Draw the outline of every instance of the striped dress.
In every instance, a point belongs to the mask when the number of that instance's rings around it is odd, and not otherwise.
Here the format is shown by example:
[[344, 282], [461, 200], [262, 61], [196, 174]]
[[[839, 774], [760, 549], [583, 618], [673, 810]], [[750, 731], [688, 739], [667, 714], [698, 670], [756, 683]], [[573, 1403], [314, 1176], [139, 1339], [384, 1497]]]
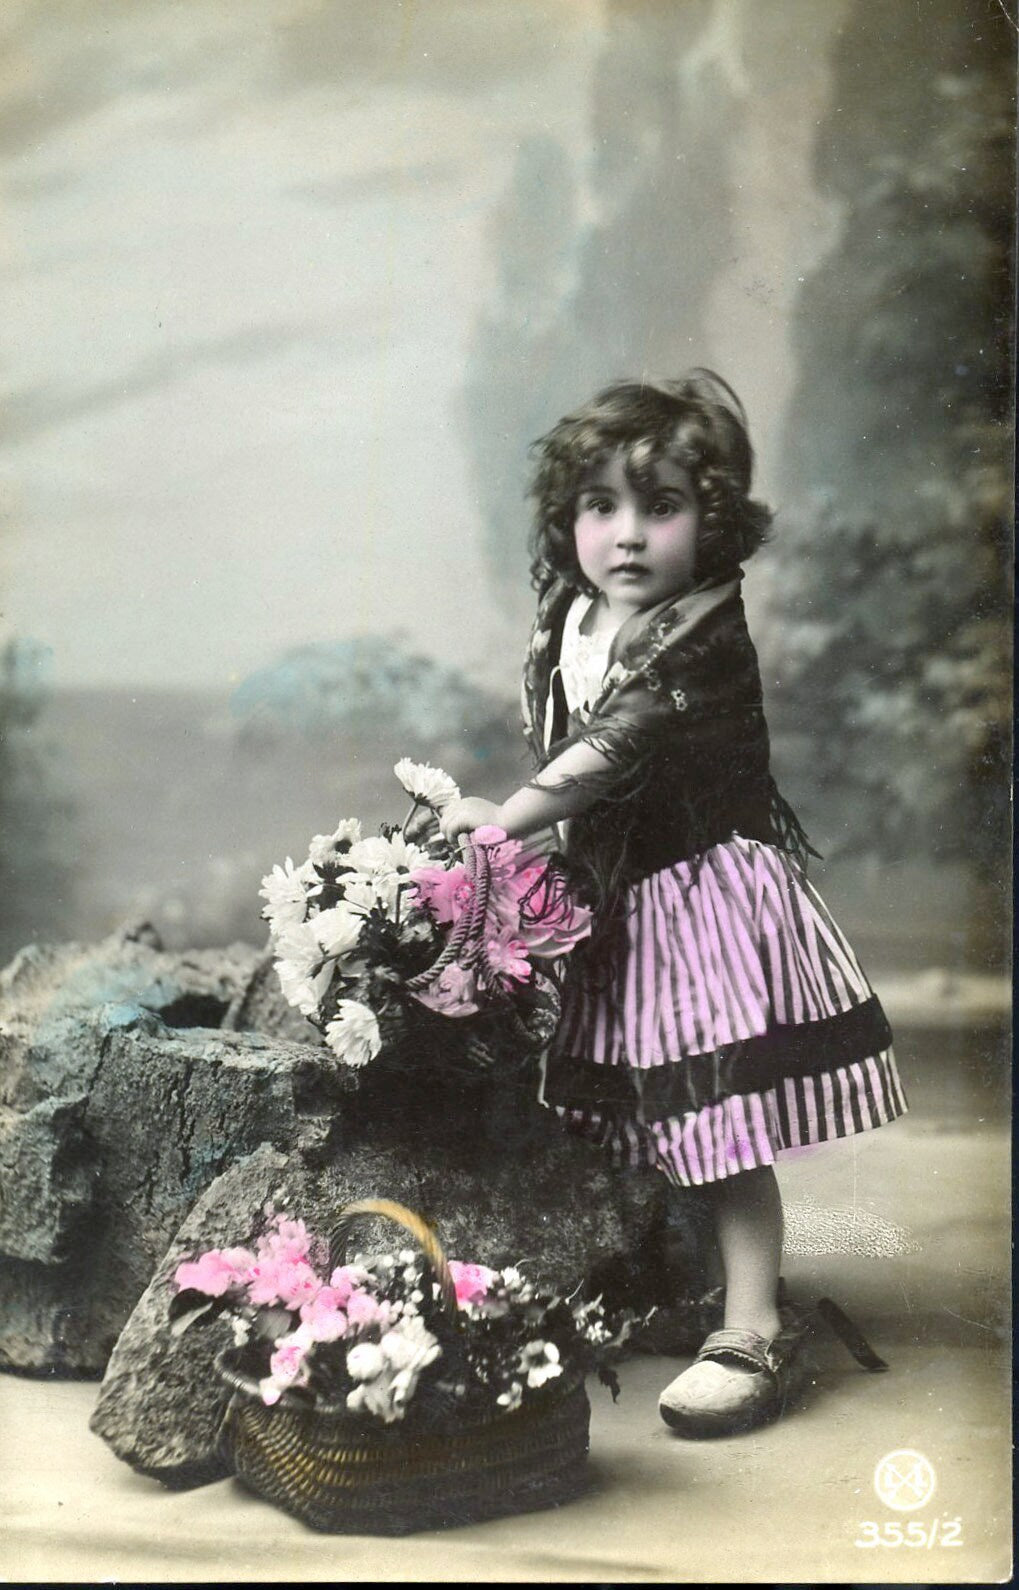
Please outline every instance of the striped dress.
[[[678, 861], [631, 887], [627, 898], [626, 951], [610, 988], [589, 987], [566, 959], [562, 1018], [547, 1061], [544, 1095], [570, 1129], [605, 1146], [623, 1163], [656, 1167], [681, 1186], [712, 1182], [744, 1170], [773, 1164], [782, 1153], [846, 1136], [888, 1122], [906, 1110], [885, 1016], [852, 950], [795, 860], [782, 849], [735, 833], [693, 861]], [[605, 646], [584, 645], [582, 598], [564, 627], [559, 671], [570, 711], [581, 710], [596, 696], [605, 665]]]

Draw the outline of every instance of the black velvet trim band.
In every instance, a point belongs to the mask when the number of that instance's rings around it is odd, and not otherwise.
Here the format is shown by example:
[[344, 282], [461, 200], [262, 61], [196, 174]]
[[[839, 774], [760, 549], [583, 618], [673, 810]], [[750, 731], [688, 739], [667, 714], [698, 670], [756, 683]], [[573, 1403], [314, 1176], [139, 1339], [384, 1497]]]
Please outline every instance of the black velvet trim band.
[[543, 1095], [547, 1104], [582, 1110], [597, 1107], [640, 1107], [644, 1119], [650, 1120], [682, 1115], [734, 1095], [766, 1091], [783, 1078], [816, 1076], [880, 1053], [891, 1046], [892, 1032], [878, 999], [874, 995], [865, 1002], [835, 1016], [796, 1025], [773, 1025], [767, 1032], [708, 1053], [688, 1055], [678, 1061], [642, 1068], [621, 1064], [601, 1064], [574, 1057], [549, 1054]]

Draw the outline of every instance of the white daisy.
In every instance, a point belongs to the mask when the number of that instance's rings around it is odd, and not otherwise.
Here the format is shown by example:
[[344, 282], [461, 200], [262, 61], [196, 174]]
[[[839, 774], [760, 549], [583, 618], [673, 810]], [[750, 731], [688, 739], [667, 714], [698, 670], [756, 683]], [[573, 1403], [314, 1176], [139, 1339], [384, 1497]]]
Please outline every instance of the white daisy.
[[345, 859], [356, 872], [344, 875], [342, 880], [346, 902], [366, 912], [376, 903], [381, 904], [389, 917], [395, 917], [398, 896], [408, 883], [410, 872], [414, 869], [429, 864], [431, 858], [424, 849], [406, 840], [398, 833], [390, 839], [375, 835], [352, 846]]
[[352, 846], [346, 857], [347, 864], [358, 872], [373, 876], [395, 872], [407, 873], [413, 868], [428, 864], [430, 859], [426, 851], [417, 845], [407, 841], [401, 834], [397, 833], [388, 839], [383, 836], [373, 836], [358, 842]]
[[428, 806], [436, 812], [441, 812], [452, 800], [460, 798], [460, 790], [452, 778], [442, 770], [427, 764], [418, 764], [406, 757], [395, 763], [394, 773], [406, 791], [415, 801]]

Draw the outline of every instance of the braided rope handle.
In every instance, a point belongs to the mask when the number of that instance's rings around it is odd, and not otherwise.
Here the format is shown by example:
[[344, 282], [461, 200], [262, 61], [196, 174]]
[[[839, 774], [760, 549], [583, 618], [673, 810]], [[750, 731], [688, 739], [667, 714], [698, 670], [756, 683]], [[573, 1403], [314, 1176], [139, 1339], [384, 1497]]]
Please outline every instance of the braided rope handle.
[[350, 1229], [359, 1216], [374, 1214], [386, 1217], [404, 1229], [418, 1242], [438, 1282], [445, 1311], [451, 1319], [457, 1319], [458, 1307], [455, 1286], [446, 1256], [433, 1231], [420, 1216], [405, 1206], [387, 1199], [367, 1199], [354, 1202], [344, 1207], [339, 1216], [330, 1238], [330, 1265], [335, 1267], [344, 1262]]
[[426, 988], [450, 965], [457, 961], [465, 970], [479, 964], [483, 978], [491, 974], [484, 952], [484, 929], [491, 889], [491, 863], [485, 845], [476, 846], [469, 842], [463, 858], [468, 883], [473, 885], [474, 896], [470, 910], [464, 911], [440, 954], [430, 967], [407, 981], [405, 987], [412, 992]]

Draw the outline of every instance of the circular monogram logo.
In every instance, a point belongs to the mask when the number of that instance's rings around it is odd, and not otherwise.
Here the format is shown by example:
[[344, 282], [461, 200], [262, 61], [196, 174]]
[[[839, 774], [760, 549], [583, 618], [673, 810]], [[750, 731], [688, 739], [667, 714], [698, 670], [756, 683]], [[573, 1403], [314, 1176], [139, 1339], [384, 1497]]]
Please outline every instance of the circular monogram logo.
[[877, 1496], [886, 1506], [899, 1511], [909, 1511], [921, 1508], [929, 1501], [935, 1490], [936, 1478], [934, 1467], [922, 1453], [912, 1449], [899, 1449], [889, 1453], [878, 1462], [874, 1475], [874, 1485]]

